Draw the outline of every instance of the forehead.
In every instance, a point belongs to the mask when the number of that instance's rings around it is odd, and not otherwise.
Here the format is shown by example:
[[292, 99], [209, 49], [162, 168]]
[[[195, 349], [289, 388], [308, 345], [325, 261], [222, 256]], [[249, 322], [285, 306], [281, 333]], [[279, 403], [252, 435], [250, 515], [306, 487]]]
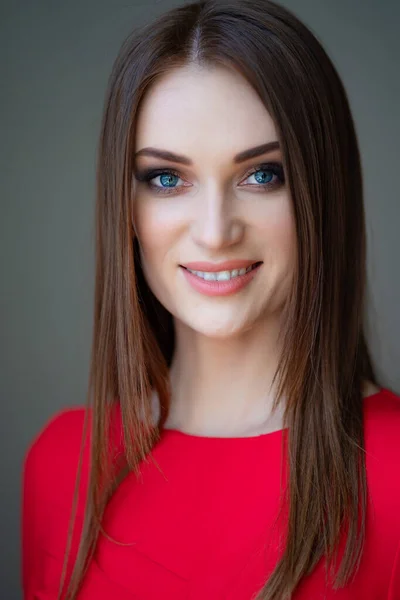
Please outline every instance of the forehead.
[[208, 155], [228, 152], [233, 155], [249, 147], [259, 145], [277, 139], [275, 125], [263, 103], [254, 90], [240, 74], [223, 67], [202, 68], [195, 66], [187, 66], [172, 71], [156, 82], [144, 97], [139, 112], [136, 127], [136, 150], [146, 146], [153, 146], [192, 155], [193, 158], [207, 150]]

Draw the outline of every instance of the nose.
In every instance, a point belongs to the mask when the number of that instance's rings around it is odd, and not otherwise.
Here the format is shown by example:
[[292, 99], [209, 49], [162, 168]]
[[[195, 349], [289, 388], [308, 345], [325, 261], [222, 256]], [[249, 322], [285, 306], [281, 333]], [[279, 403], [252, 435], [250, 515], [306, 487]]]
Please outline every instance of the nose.
[[211, 250], [216, 250], [234, 245], [241, 241], [244, 234], [245, 226], [244, 220], [237, 212], [235, 205], [235, 200], [230, 194], [223, 190], [215, 187], [210, 189], [211, 185], [201, 198], [197, 196], [196, 203], [196, 213], [192, 225], [192, 237], [196, 244], [204, 248]]

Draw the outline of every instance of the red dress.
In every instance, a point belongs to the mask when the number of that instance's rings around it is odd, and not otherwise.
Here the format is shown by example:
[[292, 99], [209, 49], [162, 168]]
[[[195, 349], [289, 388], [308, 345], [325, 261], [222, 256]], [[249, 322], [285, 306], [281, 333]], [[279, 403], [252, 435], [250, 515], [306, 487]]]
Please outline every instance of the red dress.
[[[107, 507], [103, 523], [106, 532], [115, 539], [132, 545], [117, 545], [101, 534], [79, 595], [79, 600], [250, 600], [268, 578], [278, 560], [283, 522], [271, 527], [277, 515], [280, 487], [281, 453], [282, 435], [287, 441], [287, 430], [246, 438], [214, 438], [191, 435], [174, 430], [165, 430], [152, 452], [159, 468], [152, 461], [142, 462], [140, 479], [131, 474], [123, 481]], [[370, 493], [368, 504], [366, 542], [360, 568], [353, 582], [337, 592], [325, 585], [324, 558], [310, 576], [303, 580], [292, 600], [400, 600], [400, 398], [386, 388], [364, 400], [364, 414], [367, 476]], [[56, 600], [80, 446], [84, 408], [75, 408], [62, 411], [50, 421], [36, 438], [26, 455], [24, 464], [22, 526], [23, 587], [25, 600]], [[89, 454], [86, 446], [77, 524], [72, 547], [76, 553], [87, 485]]]

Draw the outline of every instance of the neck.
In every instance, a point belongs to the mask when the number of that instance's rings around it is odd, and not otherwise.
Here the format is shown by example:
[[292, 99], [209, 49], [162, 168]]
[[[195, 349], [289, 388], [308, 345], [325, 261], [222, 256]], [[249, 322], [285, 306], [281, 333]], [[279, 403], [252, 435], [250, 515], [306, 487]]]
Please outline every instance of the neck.
[[270, 319], [236, 336], [221, 339], [202, 335], [180, 322], [175, 322], [175, 350], [170, 372], [171, 390], [171, 402], [170, 411], [165, 427], [171, 429], [177, 429], [200, 435], [256, 435], [282, 428], [283, 408], [272, 414], [272, 405], [276, 394], [272, 381], [279, 359], [278, 341], [279, 323]]

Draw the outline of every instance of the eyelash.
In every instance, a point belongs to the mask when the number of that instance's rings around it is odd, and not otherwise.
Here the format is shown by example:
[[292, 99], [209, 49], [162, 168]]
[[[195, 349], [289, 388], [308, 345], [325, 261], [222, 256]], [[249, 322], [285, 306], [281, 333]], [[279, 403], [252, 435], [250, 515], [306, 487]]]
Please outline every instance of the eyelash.
[[[152, 169], [145, 171], [137, 172], [134, 177], [140, 182], [144, 182], [149, 188], [160, 194], [167, 195], [173, 193], [179, 193], [179, 189], [186, 186], [179, 186], [166, 188], [152, 184], [151, 180], [162, 175], [172, 175], [181, 178], [179, 173], [172, 169], [167, 168], [165, 169]], [[262, 184], [246, 184], [249, 186], [264, 190], [278, 187], [284, 184], [285, 180], [282, 163], [278, 162], [266, 163], [259, 165], [251, 170], [246, 176], [245, 180], [259, 171], [268, 171], [274, 174], [279, 180], [279, 182]]]

